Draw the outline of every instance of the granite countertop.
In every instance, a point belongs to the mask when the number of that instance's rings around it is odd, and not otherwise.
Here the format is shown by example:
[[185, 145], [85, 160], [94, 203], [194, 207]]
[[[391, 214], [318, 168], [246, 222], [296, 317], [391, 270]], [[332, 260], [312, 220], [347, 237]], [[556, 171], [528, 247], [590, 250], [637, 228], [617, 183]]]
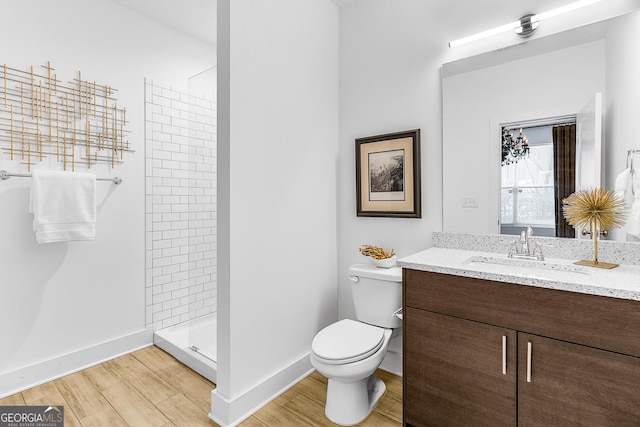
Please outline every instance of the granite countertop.
[[621, 265], [612, 269], [603, 269], [572, 264], [576, 260], [559, 258], [547, 258], [543, 261], [515, 259], [509, 258], [505, 254], [468, 250], [434, 247], [398, 260], [398, 265], [404, 268], [511, 283], [625, 299], [640, 301], [640, 265]]

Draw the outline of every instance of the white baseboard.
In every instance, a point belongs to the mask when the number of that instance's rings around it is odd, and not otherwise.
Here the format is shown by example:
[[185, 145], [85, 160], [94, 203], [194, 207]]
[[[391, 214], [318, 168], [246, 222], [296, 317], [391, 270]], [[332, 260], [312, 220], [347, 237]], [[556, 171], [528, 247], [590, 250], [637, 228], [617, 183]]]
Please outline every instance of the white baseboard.
[[308, 375], [313, 371], [308, 354], [303, 357], [238, 397], [231, 399], [218, 393], [218, 388], [211, 391], [211, 412], [208, 417], [223, 427], [234, 427]]
[[403, 376], [402, 367], [402, 354], [397, 353], [389, 351], [386, 355], [381, 364], [379, 368], [386, 371], [399, 376]]
[[122, 355], [153, 344], [153, 330], [146, 329], [89, 347], [12, 371], [0, 375], [0, 398], [8, 396], [95, 365]]

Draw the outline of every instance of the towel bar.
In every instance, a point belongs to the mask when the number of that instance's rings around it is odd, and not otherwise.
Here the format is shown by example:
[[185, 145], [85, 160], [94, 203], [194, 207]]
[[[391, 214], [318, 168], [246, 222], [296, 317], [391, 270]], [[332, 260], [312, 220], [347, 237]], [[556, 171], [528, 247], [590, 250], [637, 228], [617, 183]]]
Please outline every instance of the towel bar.
[[[12, 177], [25, 177], [29, 178], [33, 175], [29, 174], [10, 173], [4, 170], [0, 170], [0, 180], [2, 181], [7, 180]], [[123, 181], [122, 179], [118, 177], [113, 177], [115, 178], [96, 178], [97, 181], [110, 181], [117, 185], [121, 184]]]

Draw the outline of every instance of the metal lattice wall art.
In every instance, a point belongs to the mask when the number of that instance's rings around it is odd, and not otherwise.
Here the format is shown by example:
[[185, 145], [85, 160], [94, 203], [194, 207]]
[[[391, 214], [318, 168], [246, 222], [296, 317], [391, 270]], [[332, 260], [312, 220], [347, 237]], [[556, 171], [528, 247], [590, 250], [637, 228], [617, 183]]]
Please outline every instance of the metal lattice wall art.
[[77, 165], [84, 165], [89, 169], [96, 164], [108, 164], [112, 167], [123, 162], [123, 153], [133, 151], [125, 138], [129, 133], [127, 129], [126, 108], [119, 108], [114, 94], [117, 89], [83, 79], [79, 70], [76, 78], [66, 83], [59, 80], [50, 63], [35, 72], [33, 66], [27, 71], [9, 67], [5, 64], [0, 68], [2, 93], [0, 97], [0, 149], [12, 160], [18, 159], [31, 170], [31, 166], [50, 156], [63, 165], [64, 170], [74, 171]]

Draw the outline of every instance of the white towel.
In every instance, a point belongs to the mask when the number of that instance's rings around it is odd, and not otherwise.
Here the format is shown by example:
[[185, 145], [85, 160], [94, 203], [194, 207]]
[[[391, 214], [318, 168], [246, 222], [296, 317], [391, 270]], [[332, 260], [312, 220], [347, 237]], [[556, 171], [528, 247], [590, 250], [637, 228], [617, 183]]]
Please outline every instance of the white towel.
[[634, 170], [630, 175], [631, 186], [633, 189], [633, 201], [631, 205], [631, 209], [629, 217], [627, 221], [627, 232], [636, 236], [640, 236], [640, 171]]
[[93, 240], [95, 236], [96, 210], [96, 175], [86, 173], [51, 171], [36, 171], [32, 173], [30, 205], [29, 209], [34, 215], [34, 221], [33, 225], [37, 242], [42, 243], [58, 242], [76, 240]]
[[616, 195], [624, 200], [628, 208], [632, 206], [633, 201], [632, 188], [633, 184], [632, 181], [633, 175], [637, 172], [631, 173], [631, 169], [627, 168], [620, 173], [615, 179], [614, 190]]

